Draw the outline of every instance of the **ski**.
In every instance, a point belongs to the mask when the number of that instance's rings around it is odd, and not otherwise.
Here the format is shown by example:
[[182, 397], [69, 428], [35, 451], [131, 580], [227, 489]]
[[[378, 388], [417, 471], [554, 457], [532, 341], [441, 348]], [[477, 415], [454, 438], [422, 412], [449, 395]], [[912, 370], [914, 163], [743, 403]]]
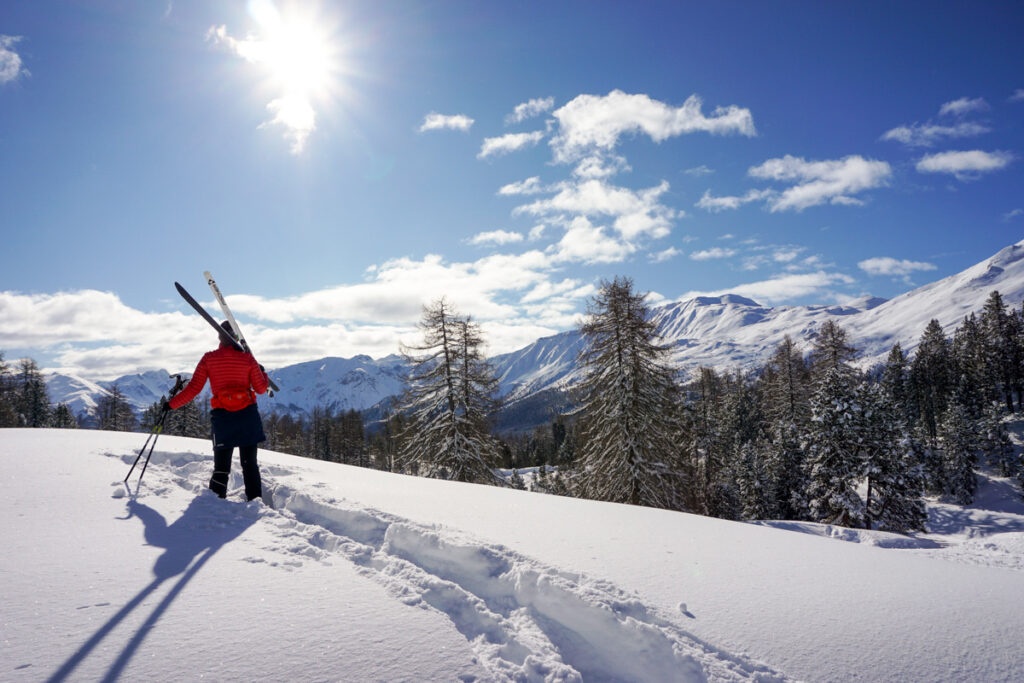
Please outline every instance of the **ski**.
[[[218, 322], [196, 301], [181, 284], [175, 281], [175, 286], [180, 295], [219, 333], [222, 333], [223, 331]], [[246, 350], [241, 343], [234, 339], [229, 340], [237, 350], [245, 352]]]
[[[245, 352], [252, 353], [250, 348], [242, 333], [240, 328], [235, 318], [229, 308], [213, 277], [209, 271], [204, 271], [204, 276], [214, 295], [224, 315], [242, 346]], [[279, 387], [268, 377], [268, 385], [273, 392], [279, 391]]]

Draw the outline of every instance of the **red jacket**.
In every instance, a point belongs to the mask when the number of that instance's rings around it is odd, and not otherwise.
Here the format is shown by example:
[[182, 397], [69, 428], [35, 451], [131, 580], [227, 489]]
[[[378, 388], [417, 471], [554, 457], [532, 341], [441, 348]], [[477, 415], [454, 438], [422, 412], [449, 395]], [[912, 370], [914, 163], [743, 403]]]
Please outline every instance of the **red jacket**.
[[[171, 409], [177, 409], [194, 399], [201, 391], [209, 377], [213, 396], [211, 400], [211, 408], [225, 408], [229, 396], [242, 401], [231, 406], [235, 411], [255, 402], [255, 393], [261, 394], [266, 392], [268, 385], [267, 377], [251, 354], [241, 352], [229, 345], [221, 344], [217, 350], [206, 353], [199, 362], [191, 379], [185, 388], [169, 401]], [[239, 395], [248, 394], [248, 400]]]

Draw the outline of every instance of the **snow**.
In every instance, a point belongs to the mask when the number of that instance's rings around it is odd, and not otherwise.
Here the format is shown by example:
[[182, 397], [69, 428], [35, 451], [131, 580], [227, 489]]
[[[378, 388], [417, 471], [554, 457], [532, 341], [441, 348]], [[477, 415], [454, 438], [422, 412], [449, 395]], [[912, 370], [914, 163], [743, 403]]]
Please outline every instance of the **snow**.
[[88, 431], [0, 430], [1, 543], [0, 680], [190, 679], [379, 680], [928, 680], [1023, 680], [1018, 638], [1024, 626], [1024, 507], [1012, 482], [984, 475], [976, 505], [966, 509], [938, 501], [930, 505], [930, 533], [912, 537], [790, 523], [744, 524], [672, 512], [403, 476], [261, 451], [262, 470], [272, 505], [242, 502], [237, 462], [226, 501], [204, 490], [212, 464], [207, 441], [161, 436], [142, 485], [129, 491], [121, 483], [145, 435]]

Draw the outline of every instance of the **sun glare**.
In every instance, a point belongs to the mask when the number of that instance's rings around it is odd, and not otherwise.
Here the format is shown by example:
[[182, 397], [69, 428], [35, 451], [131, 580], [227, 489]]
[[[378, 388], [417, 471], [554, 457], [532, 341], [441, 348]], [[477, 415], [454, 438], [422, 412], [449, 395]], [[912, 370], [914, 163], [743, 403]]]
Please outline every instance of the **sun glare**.
[[227, 46], [249, 62], [260, 65], [266, 72], [267, 90], [275, 94], [266, 107], [274, 117], [262, 125], [281, 125], [287, 139], [291, 140], [293, 153], [301, 153], [308, 137], [316, 129], [316, 111], [334, 98], [339, 88], [341, 61], [336, 32], [332, 23], [318, 13], [316, 3], [292, 3], [279, 10], [272, 0], [250, 0], [247, 10], [259, 29], [242, 40], [231, 37], [224, 26], [211, 29], [210, 38]]

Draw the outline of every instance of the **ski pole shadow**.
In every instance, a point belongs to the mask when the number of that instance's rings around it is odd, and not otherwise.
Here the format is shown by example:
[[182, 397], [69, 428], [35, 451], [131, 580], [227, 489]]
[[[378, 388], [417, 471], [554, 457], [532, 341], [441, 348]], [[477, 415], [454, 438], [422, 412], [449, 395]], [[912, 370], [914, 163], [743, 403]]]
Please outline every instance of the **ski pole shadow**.
[[160, 513], [134, 499], [127, 503], [129, 517], [120, 519], [138, 518], [144, 523], [145, 544], [165, 549], [154, 564], [152, 581], [140, 591], [102, 626], [73, 654], [60, 667], [47, 681], [64, 681], [115, 628], [163, 584], [176, 577], [180, 577], [153, 611], [134, 633], [103, 677], [102, 681], [113, 681], [118, 679], [151, 630], [190, 581], [219, 549], [239, 536], [257, 521], [257, 516], [226, 516], [223, 507], [226, 503], [209, 495], [195, 498], [181, 516], [169, 525]]

